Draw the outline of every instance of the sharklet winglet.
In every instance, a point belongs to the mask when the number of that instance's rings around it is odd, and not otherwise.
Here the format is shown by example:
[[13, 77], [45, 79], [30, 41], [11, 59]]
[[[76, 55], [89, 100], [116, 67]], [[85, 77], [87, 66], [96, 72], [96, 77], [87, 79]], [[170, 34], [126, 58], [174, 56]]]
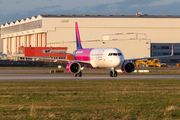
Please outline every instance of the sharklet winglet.
[[173, 50], [173, 46], [172, 44], [171, 52], [171, 56], [173, 56], [174, 52]]

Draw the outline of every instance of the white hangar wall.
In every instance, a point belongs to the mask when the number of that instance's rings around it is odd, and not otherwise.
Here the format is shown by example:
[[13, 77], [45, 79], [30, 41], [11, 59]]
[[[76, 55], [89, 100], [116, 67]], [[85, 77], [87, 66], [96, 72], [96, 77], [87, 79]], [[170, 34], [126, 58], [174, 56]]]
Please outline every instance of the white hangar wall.
[[3, 53], [3, 39], [0, 38], [0, 53]]
[[[135, 33], [146, 33], [148, 38], [150, 38], [152, 43], [172, 43], [179, 42], [180, 36], [179, 37], [180, 27], [180, 18], [57, 18], [43, 18], [43, 30], [48, 31], [48, 33], [53, 35], [54, 36], [50, 35], [48, 39], [49, 40], [53, 42], [59, 42], [59, 40], [63, 40], [64, 39], [68, 41], [69, 40], [70, 41], [75, 39], [74, 35], [75, 31], [73, 30], [75, 26], [75, 22], [78, 22], [80, 29], [81, 39], [86, 40], [103, 39], [103, 35], [107, 34], [124, 33], [134, 32]], [[65, 20], [69, 21], [67, 23], [63, 23], [60, 21], [67, 21]], [[55, 38], [55, 39], [50, 37], [55, 37], [58, 36], [59, 39]]]
[[[83, 47], [87, 48], [100, 47], [116, 47], [120, 49], [122, 51], [126, 58], [149, 57], [150, 55], [150, 39], [147, 39], [146, 35], [142, 37], [139, 33], [136, 34], [126, 34], [130, 31], [128, 30], [123, 30], [117, 26], [116, 25], [116, 24], [112, 25], [112, 23], [117, 22], [119, 21], [117, 20], [112, 21], [111, 22], [112, 18], [63, 18], [59, 19], [55, 18], [43, 18], [43, 28], [42, 26], [43, 31], [47, 31], [48, 37], [47, 35], [48, 41], [47, 46], [50, 47], [50, 46], [63, 47], [68, 47], [68, 51], [67, 52], [71, 53], [76, 49], [76, 45], [75, 40], [76, 40], [75, 29], [75, 22], [78, 22], [79, 29]], [[115, 35], [115, 33], [119, 33], [119, 32], [124, 34], [120, 35]], [[51, 22], [51, 25], [47, 24]], [[137, 39], [137, 34], [138, 34], [138, 38]], [[107, 39], [105, 39], [105, 35]], [[63, 22], [66, 21], [68, 22]]]
[[[75, 41], [76, 37], [75, 32], [75, 22], [78, 22], [79, 27], [80, 35], [82, 42], [83, 47], [91, 48], [94, 47], [116, 47], [120, 49], [128, 60], [130, 58], [147, 57], [151, 57], [151, 43], [179, 43], [180, 38], [179, 34], [180, 30], [180, 16], [139, 16], [141, 17], [131, 15], [127, 16], [98, 16], [68, 15], [60, 16], [62, 15], [39, 15], [39, 16], [26, 19], [1, 25], [2, 32], [1, 37], [3, 40], [3, 53], [7, 54], [11, 53], [12, 54], [18, 53], [17, 48], [21, 46], [28, 47], [31, 45], [33, 47], [43, 47], [47, 46], [62, 47], [68, 47], [68, 52], [72, 52], [76, 49], [76, 45]], [[18, 27], [20, 29], [13, 30]]]

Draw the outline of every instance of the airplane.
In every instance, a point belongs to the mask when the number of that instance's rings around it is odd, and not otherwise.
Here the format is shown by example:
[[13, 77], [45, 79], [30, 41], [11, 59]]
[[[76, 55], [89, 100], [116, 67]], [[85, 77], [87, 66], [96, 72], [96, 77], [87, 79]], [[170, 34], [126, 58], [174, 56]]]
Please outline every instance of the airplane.
[[[135, 66], [133, 62], [130, 61], [133, 61], [143, 59], [150, 59], [164, 57], [169, 57], [173, 56], [173, 44], [172, 46], [171, 55], [160, 56], [152, 57], [139, 58], [131, 59], [124, 59], [124, 56], [122, 52], [117, 48], [112, 47], [106, 48], [83, 48], [81, 42], [78, 25], [77, 21], [76, 23], [75, 21], [76, 40], [76, 45], [77, 49], [73, 52], [74, 58], [76, 60], [60, 59], [47, 58], [39, 57], [31, 57], [29, 58], [34, 58], [50, 60], [63, 61], [68, 61], [68, 63], [66, 67], [66, 69], [69, 73], [74, 75], [74, 77], [78, 77], [76, 76], [82, 77], [82, 72], [81, 70], [82, 66], [87, 64], [91, 66], [91, 68], [110, 68], [110, 77], [117, 77], [118, 73], [117, 75], [116, 67], [120, 67], [123, 73], [128, 74], [134, 72], [135, 68]], [[66, 53], [69, 54], [73, 54], [71, 53]]]
[[121, 68], [122, 72], [126, 74], [131, 73], [135, 70], [135, 66], [133, 62], [130, 61], [132, 61], [142, 59], [146, 59], [164, 57], [169, 57], [173, 55], [173, 45], [172, 47], [172, 51], [171, 55], [164, 56], [148, 57], [144, 58], [128, 59], [124, 59], [124, 56], [122, 52], [117, 48], [112, 48], [114, 47], [108, 48], [83, 48], [81, 44], [80, 36], [78, 27], [78, 23], [76, 21], [75, 25], [76, 31], [76, 39], [77, 49], [74, 51], [74, 55], [75, 61], [70, 62], [67, 66], [66, 68], [69, 73], [74, 74], [74, 75], [76, 78], [78, 74], [80, 78], [82, 75], [81, 68], [81, 64], [79, 63], [83, 63], [90, 64], [92, 68], [109, 68], [111, 69], [110, 73], [110, 77], [117, 77], [117, 73], [116, 68], [119, 67]]

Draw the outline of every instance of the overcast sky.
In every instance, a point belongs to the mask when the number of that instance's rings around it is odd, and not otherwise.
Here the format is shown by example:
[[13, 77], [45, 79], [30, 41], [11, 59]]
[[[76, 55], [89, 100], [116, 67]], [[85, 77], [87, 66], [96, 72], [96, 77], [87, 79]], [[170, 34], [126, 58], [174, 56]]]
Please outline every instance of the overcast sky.
[[127, 15], [125, 14], [135, 15], [136, 12], [142, 12], [143, 14], [156, 15], [180, 15], [180, 0], [0, 0], [0, 24], [7, 23], [13, 21], [24, 19], [28, 17], [36, 16], [42, 14], [77, 14], [87, 15], [94, 14], [105, 15], [103, 14], [112, 15], [118, 15], [116, 14]]

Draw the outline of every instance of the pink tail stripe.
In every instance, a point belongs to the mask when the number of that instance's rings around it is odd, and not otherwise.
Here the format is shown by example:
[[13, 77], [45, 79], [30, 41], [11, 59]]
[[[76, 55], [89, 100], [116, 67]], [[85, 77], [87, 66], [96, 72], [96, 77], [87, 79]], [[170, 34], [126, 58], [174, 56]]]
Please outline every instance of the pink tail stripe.
[[79, 34], [78, 23], [77, 22], [75, 23], [76, 27], [76, 32], [78, 39], [78, 40], [81, 45], [80, 35]]

